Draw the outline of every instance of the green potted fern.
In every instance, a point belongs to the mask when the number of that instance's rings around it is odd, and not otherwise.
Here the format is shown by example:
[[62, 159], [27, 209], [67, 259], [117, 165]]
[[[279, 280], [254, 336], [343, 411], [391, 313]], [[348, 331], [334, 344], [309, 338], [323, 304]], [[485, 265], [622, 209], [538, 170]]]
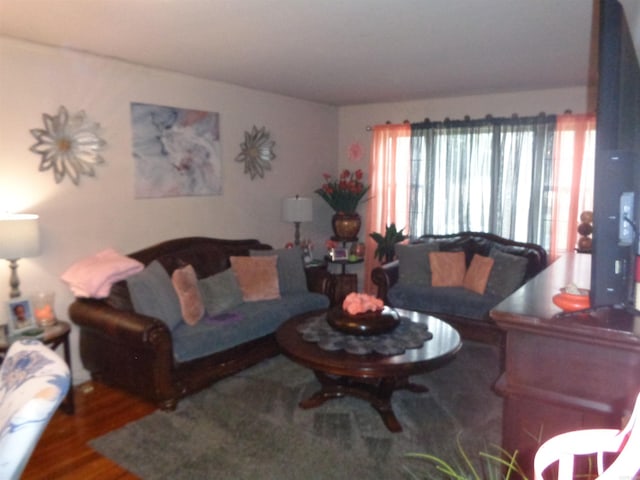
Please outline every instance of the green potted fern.
[[373, 256], [382, 263], [387, 263], [393, 261], [395, 257], [395, 245], [398, 243], [403, 241], [408, 238], [403, 232], [404, 228], [398, 231], [394, 222], [390, 224], [386, 226], [385, 234], [383, 235], [377, 232], [370, 233], [370, 237], [376, 242], [377, 246]]

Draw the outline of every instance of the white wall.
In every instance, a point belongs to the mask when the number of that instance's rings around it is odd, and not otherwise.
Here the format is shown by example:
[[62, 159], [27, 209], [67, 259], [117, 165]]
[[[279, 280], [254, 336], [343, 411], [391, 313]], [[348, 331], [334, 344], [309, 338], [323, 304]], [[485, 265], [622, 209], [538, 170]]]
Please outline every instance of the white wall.
[[[257, 238], [278, 247], [293, 239], [293, 226], [280, 220], [281, 198], [297, 193], [308, 195], [320, 184], [323, 172], [337, 170], [337, 108], [143, 67], [104, 58], [31, 44], [0, 37], [0, 210], [36, 213], [40, 215], [42, 255], [19, 261], [19, 273], [23, 295], [42, 290], [56, 292], [56, 312], [61, 319], [68, 319], [66, 309], [74, 297], [58, 277], [74, 261], [110, 246], [127, 253], [163, 240], [182, 236], [201, 235], [225, 238]], [[131, 153], [130, 106], [131, 101], [219, 112], [223, 168], [223, 195], [158, 199], [135, 199], [133, 189], [134, 166]], [[63, 104], [71, 114], [84, 109], [89, 118], [101, 124], [101, 136], [109, 143], [104, 153], [106, 163], [97, 167], [95, 178], [82, 176], [78, 187], [67, 179], [56, 185], [51, 171], [38, 172], [40, 157], [28, 150], [35, 142], [29, 129], [43, 127], [42, 113], [55, 114]], [[243, 165], [234, 161], [244, 134], [254, 125], [267, 128], [276, 144], [272, 171], [253, 181], [243, 173]], [[314, 223], [302, 225], [302, 236], [322, 243], [327, 236], [330, 214], [315, 199]], [[87, 378], [77, 355], [77, 335], [72, 334], [74, 377], [76, 383]], [[8, 298], [8, 267], [3, 260], [0, 264], [0, 299]], [[3, 308], [0, 323], [6, 322], [6, 313]]]

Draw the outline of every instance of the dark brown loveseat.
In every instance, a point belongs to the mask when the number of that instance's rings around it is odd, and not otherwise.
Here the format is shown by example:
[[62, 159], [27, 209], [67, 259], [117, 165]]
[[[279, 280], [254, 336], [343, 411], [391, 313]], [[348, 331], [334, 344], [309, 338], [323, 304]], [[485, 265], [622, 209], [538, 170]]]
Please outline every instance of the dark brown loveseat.
[[[377, 287], [377, 296], [391, 306], [424, 312], [438, 317], [452, 324], [464, 338], [501, 345], [504, 335], [489, 316], [489, 310], [514, 290], [542, 271], [547, 265], [547, 255], [545, 249], [536, 244], [516, 242], [493, 234], [476, 232], [463, 232], [448, 235], [425, 235], [417, 239], [408, 246], [397, 246], [398, 259], [373, 270], [371, 275], [372, 281]], [[430, 285], [429, 268], [426, 251], [464, 251], [467, 268], [475, 255], [499, 257], [494, 266], [496, 273], [495, 277], [490, 277], [489, 282], [502, 282], [506, 285], [494, 285], [493, 290], [480, 294], [461, 287], [434, 287]], [[512, 260], [519, 265], [519, 278], [504, 277], [507, 272], [503, 269], [502, 281], [498, 273], [497, 263]], [[419, 266], [419, 262], [424, 262], [424, 278], [411, 277], [407, 278], [407, 270], [415, 270]], [[411, 250], [418, 250], [412, 254], [405, 253]], [[403, 272], [403, 264], [407, 266]]]
[[[150, 400], [163, 409], [174, 409], [180, 398], [204, 388], [221, 378], [230, 375], [279, 353], [274, 334], [276, 327], [290, 315], [328, 307], [331, 284], [329, 276], [317, 269], [300, 273], [308, 282], [302, 293], [283, 295], [281, 299], [249, 302], [239, 306], [238, 320], [201, 321], [193, 328], [182, 322], [173, 328], [164, 321], [135, 312], [126, 280], [116, 283], [106, 299], [77, 298], [69, 307], [70, 319], [80, 328], [80, 353], [83, 364], [94, 379], [121, 388]], [[185, 264], [193, 265], [200, 280], [230, 269], [230, 256], [249, 255], [251, 251], [272, 249], [257, 240], [228, 240], [198, 237], [190, 237], [167, 241], [128, 255], [147, 266], [156, 259], [169, 274], [176, 268]], [[197, 354], [187, 355], [190, 342], [198, 350]], [[215, 342], [223, 342], [223, 346], [214, 347]], [[211, 349], [211, 353], [202, 354], [203, 349]]]

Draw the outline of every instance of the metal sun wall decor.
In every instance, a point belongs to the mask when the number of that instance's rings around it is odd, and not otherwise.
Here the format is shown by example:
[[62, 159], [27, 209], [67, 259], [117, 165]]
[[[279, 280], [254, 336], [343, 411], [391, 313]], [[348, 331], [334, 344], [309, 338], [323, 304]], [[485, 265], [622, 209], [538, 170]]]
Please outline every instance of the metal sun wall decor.
[[270, 140], [270, 133], [266, 131], [265, 126], [259, 129], [253, 125], [252, 131], [244, 133], [244, 142], [240, 143], [241, 151], [235, 159], [236, 162], [244, 163], [244, 174], [248, 173], [252, 181], [257, 176], [264, 178], [265, 171], [270, 171], [272, 167], [271, 161], [277, 158], [272, 149], [275, 145], [275, 141]]
[[31, 151], [41, 156], [39, 171], [53, 170], [55, 182], [60, 183], [67, 174], [74, 184], [78, 186], [80, 175], [95, 176], [94, 166], [103, 163], [104, 159], [98, 152], [105, 147], [106, 142], [97, 135], [100, 124], [88, 121], [83, 110], [71, 116], [64, 106], [60, 106], [57, 115], [42, 114], [44, 129], [31, 129], [30, 132], [38, 142], [30, 147]]
[[131, 103], [133, 154], [135, 165], [135, 194], [137, 198], [149, 198], [208, 195], [222, 195], [222, 176], [219, 129], [219, 114], [210, 112], [140, 103]]

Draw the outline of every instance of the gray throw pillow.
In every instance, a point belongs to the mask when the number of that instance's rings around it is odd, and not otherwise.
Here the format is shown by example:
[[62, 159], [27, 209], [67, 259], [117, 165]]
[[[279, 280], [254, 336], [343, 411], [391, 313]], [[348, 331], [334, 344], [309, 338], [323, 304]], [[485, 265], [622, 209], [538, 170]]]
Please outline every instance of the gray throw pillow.
[[243, 303], [243, 295], [236, 277], [231, 268], [222, 272], [205, 278], [198, 281], [198, 285], [206, 312], [210, 316], [214, 316], [227, 311]]
[[401, 244], [395, 246], [396, 255], [399, 261], [399, 275], [398, 284], [409, 285], [414, 285], [431, 286], [431, 269], [429, 261], [429, 252], [439, 251], [438, 244], [426, 243], [416, 243], [414, 244]]
[[304, 293], [308, 292], [306, 276], [300, 247], [297, 246], [289, 249], [265, 250], [250, 250], [250, 256], [267, 256], [278, 255], [277, 266], [280, 294]]
[[505, 253], [493, 247], [489, 256], [494, 259], [494, 264], [490, 273], [485, 292], [491, 294], [504, 298], [508, 296], [521, 286], [526, 272], [528, 261], [525, 257]]
[[134, 310], [139, 313], [160, 319], [172, 330], [182, 321], [182, 314], [179, 299], [172, 283], [171, 278], [166, 270], [158, 261], [154, 260], [140, 272], [128, 278], [127, 283]]

